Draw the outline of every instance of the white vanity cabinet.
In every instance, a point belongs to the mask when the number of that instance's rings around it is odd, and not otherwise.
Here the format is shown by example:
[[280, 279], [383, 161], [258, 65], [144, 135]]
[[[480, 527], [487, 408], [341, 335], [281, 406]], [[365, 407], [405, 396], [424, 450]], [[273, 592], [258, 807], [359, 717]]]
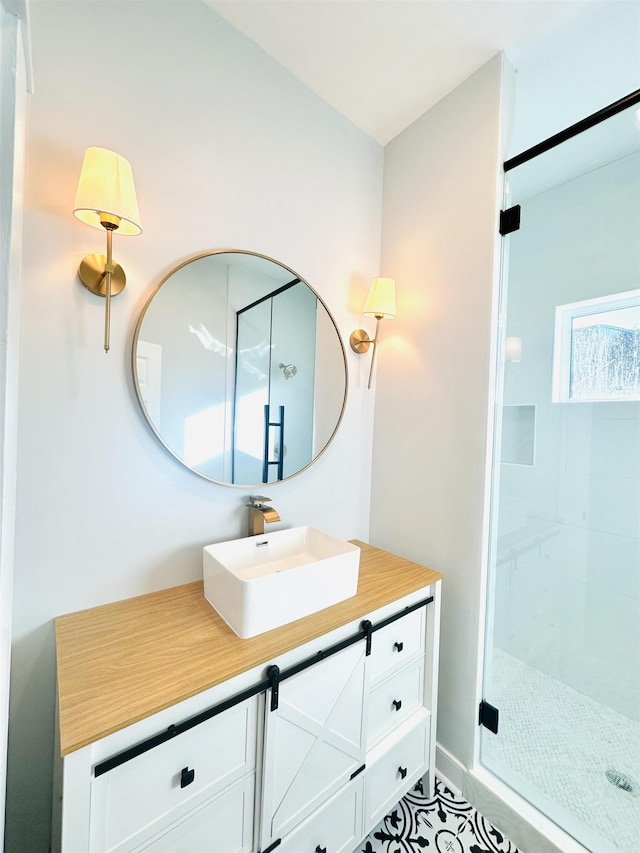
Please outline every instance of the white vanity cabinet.
[[[440, 575], [411, 563], [411, 584], [399, 573], [401, 590], [379, 590], [381, 579], [393, 580], [380, 559], [368, 580], [365, 563], [365, 588], [359, 604], [352, 600], [252, 640], [236, 639], [208, 605], [200, 611], [201, 624], [190, 615], [201, 589], [164, 591], [149, 602], [145, 596], [109, 613], [98, 608], [82, 628], [77, 613], [65, 618], [57, 628], [59, 657], [80, 633], [99, 645], [112, 616], [126, 612], [137, 626], [145, 609], [156, 618], [175, 619], [192, 631], [164, 663], [172, 674], [185, 650], [202, 641], [203, 662], [216, 654], [229, 676], [147, 715], [131, 709], [136, 718], [93, 739], [90, 731], [113, 720], [111, 715], [100, 721], [87, 717], [88, 704], [79, 719], [64, 666], [58, 665], [61, 749], [54, 806], [53, 850], [68, 853], [147, 851], [174, 853], [353, 853], [362, 839], [421, 776], [433, 787]], [[149, 667], [154, 654], [146, 645], [151, 628], [143, 625], [144, 651], [128, 636], [129, 656], [117, 657], [102, 688], [79, 681], [74, 694], [94, 703], [97, 690], [118, 709], [123, 701], [119, 682], [105, 687], [120, 672], [134, 667], [136, 651]], [[156, 672], [142, 669], [138, 677], [162, 699]], [[73, 723], [86, 742], [68, 746]], [[214, 631], [221, 645], [209, 647], [201, 632]], [[193, 648], [182, 669], [195, 668], [199, 656]], [[77, 659], [68, 665], [75, 678], [79, 665]], [[367, 546], [377, 556], [392, 557]], [[129, 672], [128, 689], [136, 679]]]

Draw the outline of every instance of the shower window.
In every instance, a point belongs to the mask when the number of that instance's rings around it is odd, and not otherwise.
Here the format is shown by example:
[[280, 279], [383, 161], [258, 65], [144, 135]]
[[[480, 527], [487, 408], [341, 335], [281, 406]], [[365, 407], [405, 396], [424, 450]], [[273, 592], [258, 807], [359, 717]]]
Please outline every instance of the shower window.
[[556, 307], [553, 402], [640, 400], [640, 290]]

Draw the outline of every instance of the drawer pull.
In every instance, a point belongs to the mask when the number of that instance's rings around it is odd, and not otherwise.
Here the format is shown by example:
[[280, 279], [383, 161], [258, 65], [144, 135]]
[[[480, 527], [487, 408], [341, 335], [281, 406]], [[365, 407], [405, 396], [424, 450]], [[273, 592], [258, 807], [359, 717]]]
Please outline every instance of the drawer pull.
[[399, 767], [398, 772], [401, 778], [403, 779], [406, 777], [407, 773], [407, 768]]
[[393, 700], [392, 704], [394, 707], [396, 712], [400, 710], [402, 706], [402, 701], [400, 700]]
[[396, 652], [402, 652], [403, 648], [403, 642], [395, 642], [394, 645], [394, 649], [398, 651]]
[[195, 778], [195, 770], [184, 767], [181, 772], [181, 776], [180, 787], [185, 788], [193, 782]]
[[327, 853], [327, 848], [325, 847], [321, 848], [320, 845], [317, 845], [316, 849], [315, 847], [315, 853]]

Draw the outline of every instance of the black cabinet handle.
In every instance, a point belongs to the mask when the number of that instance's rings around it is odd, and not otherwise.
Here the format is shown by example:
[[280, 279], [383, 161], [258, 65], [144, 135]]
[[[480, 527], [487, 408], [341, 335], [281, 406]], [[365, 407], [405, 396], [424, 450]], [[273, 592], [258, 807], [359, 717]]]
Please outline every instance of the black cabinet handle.
[[180, 787], [185, 788], [193, 782], [195, 778], [195, 770], [184, 767], [181, 772], [181, 776]]
[[401, 778], [403, 779], [406, 777], [407, 773], [407, 768], [399, 767], [398, 769], [398, 773], [399, 773]]
[[398, 651], [398, 652], [402, 652], [403, 648], [403, 642], [395, 642], [394, 645], [394, 649]]
[[400, 710], [402, 706], [402, 701], [400, 700], [393, 700], [392, 704], [394, 707], [396, 712]]
[[319, 844], [315, 849], [315, 853], [327, 853], [327, 848], [325, 847], [321, 848]]

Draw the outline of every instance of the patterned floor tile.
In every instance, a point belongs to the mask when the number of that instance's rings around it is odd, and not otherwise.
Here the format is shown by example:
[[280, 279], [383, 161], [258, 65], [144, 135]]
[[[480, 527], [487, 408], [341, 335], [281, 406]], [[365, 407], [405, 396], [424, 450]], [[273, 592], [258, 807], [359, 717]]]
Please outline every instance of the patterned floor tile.
[[418, 853], [429, 848], [434, 853], [519, 853], [518, 849], [468, 803], [450, 790], [436, 777], [434, 798], [428, 798], [423, 794], [422, 781], [393, 809], [353, 853]]

